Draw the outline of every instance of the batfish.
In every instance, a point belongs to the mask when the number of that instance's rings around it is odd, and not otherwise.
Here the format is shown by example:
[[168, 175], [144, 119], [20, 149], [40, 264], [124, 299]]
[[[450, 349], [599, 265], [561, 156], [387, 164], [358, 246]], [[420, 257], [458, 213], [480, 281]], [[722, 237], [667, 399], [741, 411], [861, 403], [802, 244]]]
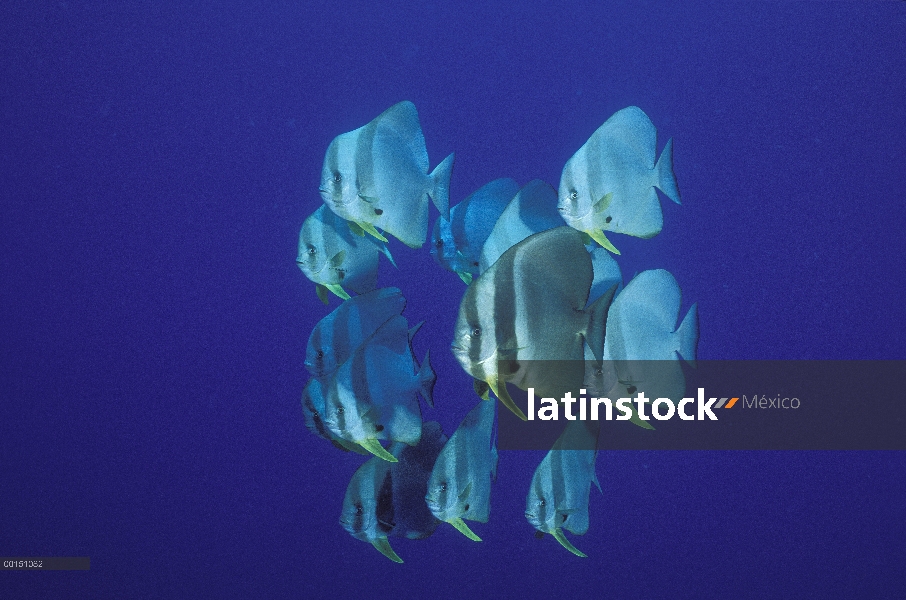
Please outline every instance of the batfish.
[[353, 537], [370, 543], [380, 552], [395, 562], [402, 563], [402, 559], [394, 552], [388, 540], [389, 536], [399, 536], [411, 539], [422, 539], [432, 535], [439, 522], [429, 511], [424, 499], [430, 474], [438, 455], [447, 440], [438, 422], [424, 423], [423, 437], [415, 447], [395, 442], [390, 449], [397, 462], [391, 463], [374, 456], [355, 472], [346, 490], [340, 523]]
[[373, 290], [376, 283], [379, 251], [384, 253], [393, 264], [393, 259], [384, 243], [368, 238], [357, 237], [351, 233], [346, 222], [335, 215], [323, 205], [304, 221], [300, 231], [296, 263], [308, 279], [315, 283], [319, 298], [327, 304], [327, 290], [344, 299], [351, 298], [345, 288], [360, 294]]
[[306, 425], [312, 433], [329, 441], [336, 447], [345, 451], [350, 451], [369, 456], [369, 452], [357, 444], [351, 443], [333, 434], [326, 426], [323, 421], [325, 406], [322, 385], [318, 379], [312, 378], [305, 387], [302, 394], [302, 407]]
[[522, 188], [518, 192], [510, 201], [503, 212], [497, 220], [482, 249], [479, 261], [479, 273], [483, 273], [508, 249], [533, 234], [562, 226], [564, 223], [555, 206], [557, 193], [550, 185], [540, 180], [532, 180]]
[[384, 230], [412, 248], [422, 247], [427, 237], [429, 196], [444, 217], [449, 218], [449, 183], [454, 157], [452, 153], [429, 174], [429, 160], [416, 108], [411, 102], [403, 101], [389, 108], [368, 124], [350, 132], [339, 135], [329, 145], [323, 166], [319, 191], [327, 207], [341, 218], [353, 223], [352, 230], [357, 233], [367, 232], [381, 241], [388, 241], [378, 230]]
[[438, 216], [433, 229], [431, 253], [439, 264], [445, 268], [458, 274], [467, 285], [479, 274], [479, 268], [481, 251], [495, 224], [508, 204], [519, 191], [518, 185], [513, 179], [496, 179], [478, 189], [450, 210], [450, 220]]
[[384, 439], [416, 445], [421, 437], [422, 423], [417, 393], [421, 393], [429, 404], [433, 406], [432, 395], [435, 377], [427, 354], [416, 374], [405, 318], [395, 315], [385, 323], [346, 360], [328, 380], [325, 386], [325, 411], [324, 422], [330, 431], [344, 440], [358, 444], [378, 456], [391, 462], [396, 460], [377, 440]]
[[602, 231], [609, 231], [649, 239], [661, 231], [663, 223], [661, 208], [654, 186], [658, 188], [676, 203], [681, 203], [672, 163], [672, 138], [667, 143], [656, 163], [656, 129], [644, 112], [633, 106], [619, 111], [606, 121], [567, 162], [562, 172], [558, 196], [558, 209], [568, 225], [585, 233], [611, 252], [619, 253]]
[[649, 270], [638, 274], [613, 301], [607, 319], [604, 353], [604, 361], [612, 361], [618, 380], [615, 388], [606, 396], [612, 399], [633, 396], [642, 391], [651, 400], [662, 397], [678, 401], [685, 393], [685, 379], [677, 355], [694, 367], [698, 337], [698, 322], [697, 305], [693, 304], [679, 326], [675, 328], [680, 309], [681, 291], [674, 277], [666, 270]]
[[430, 510], [437, 518], [450, 524], [473, 541], [482, 541], [465, 523], [465, 519], [486, 523], [489, 517], [491, 482], [496, 476], [498, 453], [492, 440], [495, 411], [495, 403], [480, 401], [468, 414], [447, 442], [437, 459], [428, 484], [428, 492], [425, 499]]
[[306, 350], [305, 367], [315, 377], [323, 378], [335, 371], [364, 341], [375, 333], [380, 326], [394, 316], [400, 315], [406, 306], [406, 301], [399, 289], [389, 287], [376, 290], [347, 300], [318, 322], [310, 335]]
[[[586, 250], [579, 232], [565, 225], [530, 236], [503, 253], [494, 264], [469, 286], [461, 302], [451, 349], [463, 368], [476, 379], [486, 382], [497, 397], [520, 418], [525, 419], [525, 415], [513, 402], [506, 390], [507, 380], [522, 389], [533, 387], [543, 396], [548, 390], [558, 398], [565, 390], [578, 390], [584, 377], [583, 343], [587, 342], [596, 358], [602, 357], [607, 310], [615, 290], [615, 286], [585, 309], [593, 277], [592, 260]], [[571, 361], [547, 369], [545, 363], [531, 362], [531, 369], [523, 368], [526, 361]], [[504, 371], [498, 370], [498, 361], [502, 361]]]
[[595, 447], [596, 435], [588, 430], [584, 421], [567, 421], [566, 428], [535, 471], [527, 497], [525, 515], [528, 521], [540, 532], [552, 534], [560, 544], [577, 556], [587, 557], [567, 540], [563, 533], [564, 528], [577, 535], [585, 534], [589, 525], [588, 505], [591, 482], [601, 489], [595, 471], [596, 452]]

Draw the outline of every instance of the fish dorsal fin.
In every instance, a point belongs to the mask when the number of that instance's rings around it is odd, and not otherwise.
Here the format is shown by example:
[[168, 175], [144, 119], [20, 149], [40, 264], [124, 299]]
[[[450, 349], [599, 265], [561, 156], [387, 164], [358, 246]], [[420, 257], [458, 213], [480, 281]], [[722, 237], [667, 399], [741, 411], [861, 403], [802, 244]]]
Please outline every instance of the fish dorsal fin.
[[402, 101], [390, 107], [375, 119], [377, 126], [376, 135], [396, 135], [406, 146], [422, 172], [427, 173], [429, 162], [423, 133], [421, 129], [417, 109], [411, 101]]
[[409, 351], [410, 337], [405, 318], [400, 315], [394, 315], [384, 322], [364, 344], [382, 347], [388, 349], [393, 353], [402, 355]]

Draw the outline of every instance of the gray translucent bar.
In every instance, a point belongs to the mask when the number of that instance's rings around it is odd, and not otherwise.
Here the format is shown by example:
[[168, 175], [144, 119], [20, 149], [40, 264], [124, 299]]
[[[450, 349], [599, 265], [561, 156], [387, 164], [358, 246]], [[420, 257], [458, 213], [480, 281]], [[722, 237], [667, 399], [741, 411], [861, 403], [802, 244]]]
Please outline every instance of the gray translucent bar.
[[46, 571], [51, 570], [90, 570], [90, 557], [0, 557], [0, 570]]

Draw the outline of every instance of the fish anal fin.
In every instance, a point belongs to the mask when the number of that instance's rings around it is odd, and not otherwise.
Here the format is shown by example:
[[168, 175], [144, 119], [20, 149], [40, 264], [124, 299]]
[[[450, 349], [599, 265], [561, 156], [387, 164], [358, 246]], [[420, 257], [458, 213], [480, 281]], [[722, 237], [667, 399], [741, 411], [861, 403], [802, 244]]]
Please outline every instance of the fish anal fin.
[[350, 295], [338, 284], [325, 284], [324, 286], [333, 293], [344, 300], [350, 299]]
[[554, 537], [562, 546], [575, 555], [583, 558], [587, 558], [587, 555], [582, 552], [570, 543], [563, 533], [561, 528], [557, 528], [551, 533]]
[[403, 561], [395, 552], [390, 545], [388, 539], [385, 537], [379, 537], [372, 541], [372, 545], [382, 554], [394, 562], [399, 563], [403, 563]]
[[471, 540], [478, 542], [483, 540], [473, 532], [468, 526], [462, 518], [457, 517], [449, 520], [448, 522], [464, 535]]
[[621, 254], [606, 237], [602, 231], [597, 229], [589, 229], [584, 232], [600, 245], [609, 251], [617, 255]]
[[382, 242], [388, 242], [387, 238], [382, 235], [375, 227], [372, 223], [364, 222], [358, 224], [363, 230]]
[[523, 421], [527, 421], [528, 419], [524, 413], [515, 403], [507, 391], [505, 382], [496, 381], [498, 382], [491, 384], [491, 389], [496, 397], [512, 412]]
[[374, 455], [385, 460], [386, 461], [396, 463], [398, 459], [380, 445], [377, 439], [373, 438], [369, 438], [364, 440], [358, 441], [359, 445], [366, 449]]

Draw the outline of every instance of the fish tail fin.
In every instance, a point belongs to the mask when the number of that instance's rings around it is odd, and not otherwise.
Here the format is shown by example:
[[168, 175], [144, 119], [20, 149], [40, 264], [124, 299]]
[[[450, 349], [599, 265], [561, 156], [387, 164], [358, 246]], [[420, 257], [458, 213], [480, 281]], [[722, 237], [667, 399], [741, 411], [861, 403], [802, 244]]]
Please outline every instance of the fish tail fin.
[[697, 303], [691, 307], [678, 328], [676, 334], [678, 336], [679, 346], [677, 351], [682, 358], [693, 367], [695, 366], [699, 333]]
[[421, 394], [427, 402], [429, 406], [434, 407], [433, 390], [436, 380], [436, 375], [430, 364], [428, 351], [419, 369], [418, 376], [419, 386], [419, 390]]
[[589, 318], [585, 335], [585, 340], [594, 355], [595, 359], [599, 361], [602, 360], [606, 329], [606, 323], [608, 312], [617, 288], [619, 284], [614, 284], [611, 288], [600, 297], [588, 308]]
[[655, 166], [655, 171], [657, 175], [657, 187], [675, 203], [681, 204], [679, 192], [673, 168], [673, 141], [671, 137], [666, 144]]
[[452, 169], [454, 161], [454, 154], [453, 152], [438, 165], [434, 169], [429, 176], [432, 181], [431, 188], [429, 191], [429, 195], [442, 216], [449, 221], [450, 217], [449, 206], [449, 188]]

